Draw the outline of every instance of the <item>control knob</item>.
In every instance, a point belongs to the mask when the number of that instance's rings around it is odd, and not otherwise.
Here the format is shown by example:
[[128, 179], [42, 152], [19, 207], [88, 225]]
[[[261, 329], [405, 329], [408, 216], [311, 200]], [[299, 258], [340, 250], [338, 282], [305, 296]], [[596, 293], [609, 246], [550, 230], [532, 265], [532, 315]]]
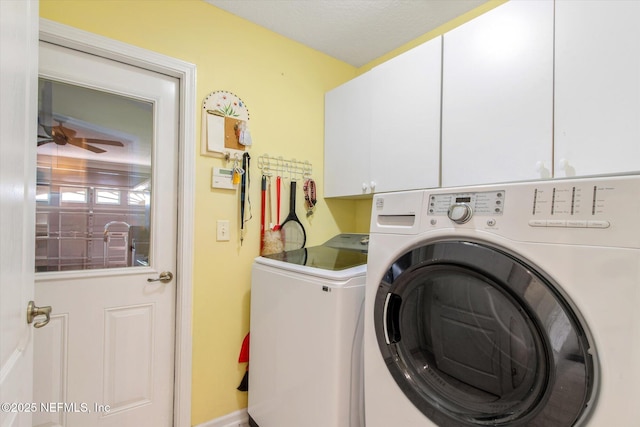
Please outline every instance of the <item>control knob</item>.
[[463, 224], [469, 221], [473, 214], [472, 207], [465, 203], [455, 203], [449, 207], [448, 213], [448, 217], [453, 221], [458, 224]]

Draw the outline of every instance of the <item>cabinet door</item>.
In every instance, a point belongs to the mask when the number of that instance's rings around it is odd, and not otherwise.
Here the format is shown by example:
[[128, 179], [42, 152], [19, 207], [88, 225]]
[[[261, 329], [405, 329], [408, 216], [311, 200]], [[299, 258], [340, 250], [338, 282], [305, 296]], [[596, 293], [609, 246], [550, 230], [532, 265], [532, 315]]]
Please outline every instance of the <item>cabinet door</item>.
[[366, 73], [326, 93], [325, 98], [325, 131], [324, 164], [324, 197], [351, 196], [370, 193], [369, 182], [369, 165], [371, 133], [371, 103], [370, 74]]
[[439, 186], [440, 140], [441, 66], [442, 38], [438, 37], [384, 63], [372, 70], [372, 102], [371, 185], [375, 192], [382, 192], [435, 187]]
[[527, 1], [512, 0], [468, 22], [444, 35], [443, 58], [442, 169], [442, 186], [513, 181], [549, 177], [552, 156], [553, 56], [553, 4], [552, 0]]
[[557, 0], [556, 5], [555, 148], [555, 177], [640, 171], [640, 25], [640, 1], [583, 1]]

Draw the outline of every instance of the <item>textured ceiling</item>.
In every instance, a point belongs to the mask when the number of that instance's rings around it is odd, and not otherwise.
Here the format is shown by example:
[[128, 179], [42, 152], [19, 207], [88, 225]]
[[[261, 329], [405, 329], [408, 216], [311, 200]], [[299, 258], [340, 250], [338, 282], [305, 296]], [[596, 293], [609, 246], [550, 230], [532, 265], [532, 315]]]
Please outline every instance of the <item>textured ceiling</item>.
[[204, 0], [212, 5], [350, 64], [359, 67], [389, 52], [486, 2], [488, 0]]

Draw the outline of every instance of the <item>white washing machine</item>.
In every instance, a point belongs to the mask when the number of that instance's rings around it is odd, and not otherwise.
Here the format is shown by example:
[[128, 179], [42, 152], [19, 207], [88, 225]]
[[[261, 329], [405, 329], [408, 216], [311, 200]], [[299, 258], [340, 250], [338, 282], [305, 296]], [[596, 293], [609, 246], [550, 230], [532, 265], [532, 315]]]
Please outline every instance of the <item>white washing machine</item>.
[[440, 189], [376, 195], [373, 202], [365, 306], [365, 407], [367, 427], [494, 426], [560, 427], [577, 426], [631, 426], [640, 423], [640, 207], [640, 176], [629, 175]]
[[252, 270], [248, 410], [251, 427], [360, 427], [364, 425], [363, 370], [363, 317], [368, 235], [358, 234], [340, 234], [322, 245], [256, 258]]

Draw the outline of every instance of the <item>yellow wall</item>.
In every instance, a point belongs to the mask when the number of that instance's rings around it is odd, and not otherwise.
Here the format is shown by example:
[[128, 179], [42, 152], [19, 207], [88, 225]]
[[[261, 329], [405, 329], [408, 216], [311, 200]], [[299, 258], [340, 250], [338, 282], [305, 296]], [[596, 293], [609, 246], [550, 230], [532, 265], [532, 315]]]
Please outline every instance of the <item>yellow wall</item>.
[[[246, 394], [236, 390], [245, 368], [237, 363], [241, 343], [249, 328], [250, 271], [252, 260], [259, 252], [260, 177], [256, 159], [262, 154], [310, 161], [320, 196], [323, 192], [323, 147], [324, 93], [378, 64], [446, 31], [506, 1], [496, 0], [391, 52], [383, 57], [358, 69], [229, 14], [200, 0], [41, 0], [40, 13], [42, 17], [190, 62], [197, 66], [197, 94], [198, 110], [205, 96], [215, 90], [226, 90], [235, 93], [245, 102], [250, 113], [250, 127], [254, 144], [250, 151], [253, 160], [251, 196], [253, 218], [248, 224], [244, 245], [238, 244], [238, 198], [237, 193], [210, 188], [212, 166], [228, 166], [221, 160], [197, 155], [195, 174], [196, 182], [195, 253], [193, 319], [193, 379], [192, 424], [196, 425], [246, 407]], [[303, 213], [302, 197], [298, 197], [298, 213], [308, 232], [308, 245], [318, 244], [339, 232], [367, 232], [372, 200], [320, 200], [315, 214], [308, 221]], [[215, 242], [215, 222], [219, 219], [230, 219], [232, 235], [230, 242]], [[196, 144], [199, 148], [199, 118]], [[285, 201], [283, 207], [285, 213], [289, 202]]]
[[[256, 159], [262, 154], [310, 161], [320, 194], [322, 194], [324, 92], [356, 76], [355, 68], [227, 13], [199, 0], [91, 0], [42, 0], [39, 7], [42, 17], [190, 62], [197, 65], [197, 94], [198, 110], [203, 99], [213, 90], [227, 90], [239, 96], [248, 106], [253, 145], [250, 151], [253, 161], [251, 194], [253, 219], [249, 221], [243, 246], [238, 244], [238, 196], [234, 191], [210, 189], [212, 166], [225, 166], [224, 160], [198, 156], [196, 163], [196, 194], [193, 341], [193, 383], [192, 424], [197, 425], [247, 406], [246, 394], [236, 390], [246, 368], [237, 361], [242, 341], [249, 328], [250, 264], [259, 251], [260, 193], [260, 177]], [[303, 202], [299, 188], [297, 213], [307, 228], [308, 245], [315, 245], [342, 231], [355, 231], [354, 201], [320, 201], [312, 218], [308, 222], [303, 213]], [[215, 242], [215, 222], [219, 219], [230, 219], [232, 233], [230, 242]], [[198, 140], [192, 142], [199, 148], [200, 119], [198, 115]], [[288, 198], [284, 196], [283, 213], [288, 210]]]

